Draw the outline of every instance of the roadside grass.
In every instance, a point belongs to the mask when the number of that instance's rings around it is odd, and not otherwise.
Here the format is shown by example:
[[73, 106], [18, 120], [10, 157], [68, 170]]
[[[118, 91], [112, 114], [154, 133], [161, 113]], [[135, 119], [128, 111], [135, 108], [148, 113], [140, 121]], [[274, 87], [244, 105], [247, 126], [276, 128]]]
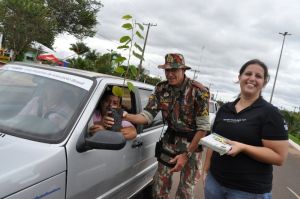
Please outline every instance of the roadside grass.
[[291, 134], [289, 134], [289, 139], [293, 140], [293, 141], [299, 145], [300, 145], [300, 139], [296, 137]]

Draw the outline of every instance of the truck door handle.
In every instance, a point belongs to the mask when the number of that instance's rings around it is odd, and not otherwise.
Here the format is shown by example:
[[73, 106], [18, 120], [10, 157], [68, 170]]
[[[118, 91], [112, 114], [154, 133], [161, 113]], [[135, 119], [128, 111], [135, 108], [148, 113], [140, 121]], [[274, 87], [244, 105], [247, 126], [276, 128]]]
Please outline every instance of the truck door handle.
[[137, 139], [135, 140], [134, 140], [132, 144], [132, 148], [136, 148], [142, 146], [143, 144], [143, 143], [141, 139]]

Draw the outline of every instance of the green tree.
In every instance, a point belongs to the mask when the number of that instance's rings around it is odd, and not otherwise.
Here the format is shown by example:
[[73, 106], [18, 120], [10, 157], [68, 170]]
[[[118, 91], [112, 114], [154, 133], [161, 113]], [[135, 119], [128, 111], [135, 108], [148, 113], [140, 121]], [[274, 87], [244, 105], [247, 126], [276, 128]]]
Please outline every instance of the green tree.
[[161, 79], [157, 77], [153, 77], [146, 75], [142, 74], [142, 80], [146, 83], [153, 85], [157, 85], [157, 83], [161, 82]]
[[99, 55], [100, 57], [100, 54], [96, 52], [95, 48], [94, 50], [90, 51], [92, 50], [88, 51], [85, 55], [85, 57], [87, 60], [96, 61], [98, 57]]
[[25, 0], [21, 1], [17, 0], [2, 0], [0, 3], [0, 32], [4, 33], [5, 39], [5, 46], [6, 46], [14, 51], [17, 60], [22, 58], [22, 54], [28, 49], [32, 41], [37, 41], [47, 46], [52, 46], [54, 40], [55, 34], [55, 21], [47, 16], [49, 15], [49, 9], [43, 5], [41, 0]]
[[95, 68], [96, 72], [107, 74], [112, 74], [114, 70], [114, 69], [111, 58], [111, 53], [105, 53], [107, 54], [103, 54], [103, 55], [98, 57], [95, 63]]
[[69, 49], [73, 51], [79, 56], [81, 56], [90, 51], [90, 49], [85, 43], [81, 42], [76, 42], [75, 44], [71, 44], [71, 47]]
[[292, 112], [284, 110], [281, 112], [288, 126], [288, 132], [293, 135], [299, 138], [300, 138], [300, 117], [299, 113]]
[[80, 39], [87, 36], [91, 37], [95, 35], [96, 31], [95, 32], [94, 28], [97, 23], [96, 15], [97, 13], [103, 5], [99, 0], [44, 0], [50, 9], [52, 18], [53, 17], [56, 19], [57, 31], [59, 33], [67, 32], [75, 36]]
[[112, 51], [111, 53], [107, 53], [102, 55], [95, 50], [90, 50], [90, 48], [83, 43], [79, 42], [75, 44], [71, 44], [70, 50], [71, 49], [72, 50], [79, 55], [85, 55], [84, 57], [80, 56], [76, 58], [69, 59], [70, 67], [86, 70], [93, 71], [106, 74], [113, 74], [114, 72], [114, 68], [115, 62], [113, 61], [113, 57], [115, 56], [119, 56], [119, 55]]
[[80, 57], [76, 58], [68, 59], [69, 65], [69, 67], [74, 68], [80, 69], [82, 70], [95, 71], [94, 62], [89, 60], [84, 59]]
[[95, 32], [94, 28], [97, 23], [96, 15], [102, 5], [100, 1], [94, 0], [17, 0], [0, 0], [0, 30], [4, 35], [5, 40], [4, 42], [6, 47], [13, 50], [17, 58], [22, 56], [22, 55], [30, 46], [30, 45], [34, 40], [50, 48], [52, 47], [55, 36], [61, 33], [69, 33], [81, 39], [86, 36], [93, 36]]

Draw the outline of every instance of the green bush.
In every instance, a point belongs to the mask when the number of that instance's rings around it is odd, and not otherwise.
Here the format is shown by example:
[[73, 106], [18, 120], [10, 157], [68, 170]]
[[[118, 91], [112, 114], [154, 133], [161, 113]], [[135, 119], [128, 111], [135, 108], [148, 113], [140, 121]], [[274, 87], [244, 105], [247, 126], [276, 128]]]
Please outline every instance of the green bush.
[[293, 140], [293, 141], [299, 145], [300, 145], [300, 137], [297, 137], [291, 134], [289, 134], [289, 139]]

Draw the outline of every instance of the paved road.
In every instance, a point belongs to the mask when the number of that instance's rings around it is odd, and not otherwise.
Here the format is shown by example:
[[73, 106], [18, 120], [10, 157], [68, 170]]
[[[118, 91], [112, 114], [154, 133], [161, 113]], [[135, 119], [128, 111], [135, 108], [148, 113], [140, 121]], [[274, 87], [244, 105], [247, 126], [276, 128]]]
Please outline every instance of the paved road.
[[[289, 154], [287, 159], [283, 166], [279, 167], [278, 166], [274, 166], [274, 172], [273, 189], [272, 193], [273, 197], [273, 199], [300, 199], [300, 152], [291, 146], [289, 148]], [[196, 185], [195, 195], [195, 199], [200, 199], [204, 198], [203, 191], [202, 182], [199, 182], [197, 186]], [[179, 174], [174, 175], [174, 184], [171, 191], [171, 198], [175, 198], [175, 189], [178, 185], [178, 178]]]
[[280, 167], [274, 166], [274, 172], [273, 189], [272, 193], [273, 197], [273, 199], [300, 199], [300, 152], [291, 146], [289, 149], [289, 154], [287, 159], [283, 166]]

